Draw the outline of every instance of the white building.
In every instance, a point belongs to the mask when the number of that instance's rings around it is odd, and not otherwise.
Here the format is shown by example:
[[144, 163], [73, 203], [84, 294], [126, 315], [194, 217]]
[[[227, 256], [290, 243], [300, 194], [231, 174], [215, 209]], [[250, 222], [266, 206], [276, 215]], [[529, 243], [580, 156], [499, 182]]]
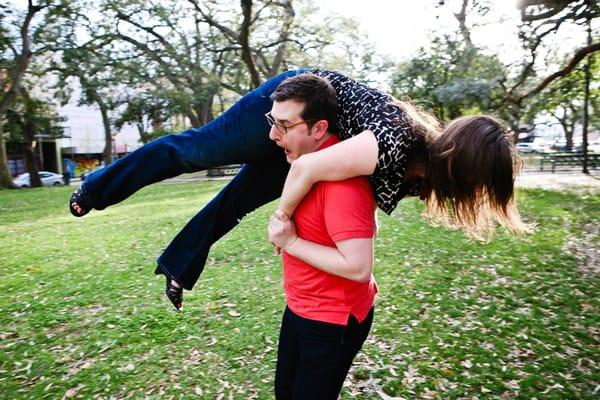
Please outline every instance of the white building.
[[[59, 146], [65, 150], [63, 153], [74, 155], [85, 155], [102, 154], [105, 145], [104, 130], [100, 111], [97, 107], [87, 106], [78, 106], [76, 101], [72, 100], [69, 104], [59, 109], [59, 114], [67, 119], [62, 125], [65, 129], [65, 136], [71, 136], [60, 140]], [[133, 151], [141, 146], [140, 138], [137, 130], [134, 126], [126, 125], [119, 131], [113, 133], [114, 137], [113, 145], [115, 152], [121, 153]]]

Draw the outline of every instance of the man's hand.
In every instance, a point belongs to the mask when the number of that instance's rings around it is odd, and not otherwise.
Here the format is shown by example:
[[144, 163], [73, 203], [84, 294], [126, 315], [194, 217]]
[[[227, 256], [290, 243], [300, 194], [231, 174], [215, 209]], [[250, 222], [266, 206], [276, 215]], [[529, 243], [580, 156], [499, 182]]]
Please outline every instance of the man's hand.
[[277, 209], [271, 217], [268, 227], [269, 242], [275, 246], [274, 255], [280, 255], [281, 249], [285, 249], [290, 244], [297, 239], [295, 225], [291, 219], [281, 210]]

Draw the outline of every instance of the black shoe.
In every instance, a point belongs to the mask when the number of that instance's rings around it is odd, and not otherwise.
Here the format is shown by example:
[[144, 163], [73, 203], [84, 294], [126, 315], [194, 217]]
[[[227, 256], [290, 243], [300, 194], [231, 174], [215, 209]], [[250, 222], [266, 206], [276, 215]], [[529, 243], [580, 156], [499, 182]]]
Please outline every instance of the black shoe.
[[175, 308], [180, 312], [183, 308], [183, 287], [178, 287], [173, 284], [173, 282], [177, 282], [166, 276], [166, 294], [169, 299]]
[[87, 214], [92, 208], [86, 195], [83, 189], [81, 187], [73, 192], [69, 201], [69, 209], [72, 215], [76, 217], [81, 217]]

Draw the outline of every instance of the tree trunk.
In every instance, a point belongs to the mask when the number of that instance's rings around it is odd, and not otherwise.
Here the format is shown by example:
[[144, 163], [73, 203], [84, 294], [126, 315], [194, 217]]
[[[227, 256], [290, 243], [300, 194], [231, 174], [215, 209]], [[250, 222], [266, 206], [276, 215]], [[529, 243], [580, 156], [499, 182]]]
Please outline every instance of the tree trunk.
[[269, 69], [267, 78], [273, 77], [278, 73], [285, 56], [285, 52], [287, 47], [287, 42], [289, 35], [290, 30], [295, 16], [295, 11], [290, 1], [286, 1], [281, 4], [284, 8], [286, 13], [286, 17], [283, 21], [282, 26], [279, 37], [280, 44], [278, 48], [272, 64]]
[[198, 127], [202, 126], [204, 124], [192, 109], [191, 105], [190, 107], [190, 111], [186, 114], [187, 117], [190, 121], [191, 126], [195, 128]]
[[241, 48], [241, 57], [247, 68], [251, 78], [251, 86], [253, 89], [258, 87], [261, 83], [260, 77], [253, 58], [249, 43], [250, 28], [252, 17], [252, 0], [241, 0], [241, 4], [243, 19], [238, 38]]
[[9, 172], [5, 141], [3, 136], [2, 121], [9, 107], [14, 100], [20, 88], [22, 79], [29, 63], [31, 56], [31, 43], [29, 37], [29, 27], [34, 15], [46, 6], [35, 6], [29, 1], [27, 14], [21, 27], [20, 32], [22, 43], [22, 50], [20, 55], [18, 56], [16, 65], [8, 81], [9, 83], [5, 89], [3, 96], [0, 96], [0, 188], [7, 188], [14, 187], [12, 178]]
[[565, 128], [565, 133], [567, 145], [567, 151], [572, 151], [574, 147], [573, 139], [575, 127], [575, 123], [574, 120], [571, 124], [570, 129]]
[[[587, 57], [587, 61], [585, 67], [584, 97], [583, 116], [582, 145], [583, 143], [583, 161], [582, 172], [589, 175], [588, 164], [588, 136], [589, 114], [590, 90], [590, 84], [591, 76], [590, 72], [593, 54], [591, 52]], [[591, 29], [591, 15], [592, 1], [587, 0], [587, 44], [590, 45], [592, 40]]]
[[190, 118], [191, 122], [194, 127], [199, 127], [209, 122], [213, 119], [212, 106], [213, 106], [214, 96], [212, 96], [202, 102], [193, 105], [193, 115], [196, 121], [195, 124], [191, 117]]
[[145, 131], [144, 126], [145, 125], [141, 122], [140, 122], [136, 124], [138, 130], [139, 136], [140, 134], [140, 139], [144, 145], [148, 143], [149, 141], [149, 134]]
[[567, 108], [564, 108], [562, 117], [558, 116], [559, 115], [554, 114], [554, 116], [559, 122], [563, 130], [565, 137], [566, 144], [565, 151], [571, 151], [573, 147], [573, 142], [574, 122], [570, 124], [569, 123], [568, 111]]
[[31, 58], [31, 42], [28, 34], [29, 26], [35, 14], [44, 8], [46, 6], [33, 6], [30, 0], [29, 2], [28, 11], [23, 24], [20, 29], [20, 34], [22, 42], [22, 49], [21, 54], [16, 58], [17, 62], [12, 74], [9, 77], [9, 82], [4, 91], [3, 89], [4, 95], [0, 99], [0, 120], [2, 120], [10, 105], [16, 97], [21, 85], [21, 82]]
[[[29, 173], [30, 181], [30, 187], [38, 187], [42, 186], [41, 180], [39, 174], [39, 169], [37, 163], [35, 159], [35, 152], [33, 143], [35, 138], [35, 127], [33, 123], [29, 121], [25, 121], [24, 126], [24, 134], [25, 144], [24, 148], [26, 167]], [[41, 147], [41, 141], [40, 143], [35, 143]]]
[[465, 43], [468, 48], [472, 48], [473, 44], [471, 39], [470, 32], [466, 25], [467, 7], [468, 9], [469, 0], [463, 0], [460, 12], [453, 14], [459, 23], [460, 31]]
[[112, 153], [113, 147], [110, 123], [108, 116], [108, 111], [106, 106], [101, 100], [96, 103], [99, 105], [102, 117], [103, 125], [104, 128], [105, 144], [103, 152], [103, 157], [104, 165], [109, 165], [112, 161], [113, 151]]
[[0, 119], [0, 189], [5, 188], [10, 188], [14, 187], [13, 181], [8, 168], [8, 159], [7, 155], [3, 129], [3, 124]]
[[213, 120], [214, 118], [212, 110], [214, 99], [214, 97], [211, 97], [208, 99], [201, 105], [202, 109], [202, 117], [204, 121], [204, 123], [207, 123]]

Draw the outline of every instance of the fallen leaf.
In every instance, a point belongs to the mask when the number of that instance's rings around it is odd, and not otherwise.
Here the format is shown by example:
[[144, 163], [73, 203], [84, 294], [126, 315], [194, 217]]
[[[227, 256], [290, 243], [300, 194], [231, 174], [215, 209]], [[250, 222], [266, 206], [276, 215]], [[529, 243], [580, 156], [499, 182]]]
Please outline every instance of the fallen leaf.
[[377, 391], [377, 394], [384, 400], [407, 400], [406, 398], [400, 397], [393, 397], [386, 394], [382, 391]]

